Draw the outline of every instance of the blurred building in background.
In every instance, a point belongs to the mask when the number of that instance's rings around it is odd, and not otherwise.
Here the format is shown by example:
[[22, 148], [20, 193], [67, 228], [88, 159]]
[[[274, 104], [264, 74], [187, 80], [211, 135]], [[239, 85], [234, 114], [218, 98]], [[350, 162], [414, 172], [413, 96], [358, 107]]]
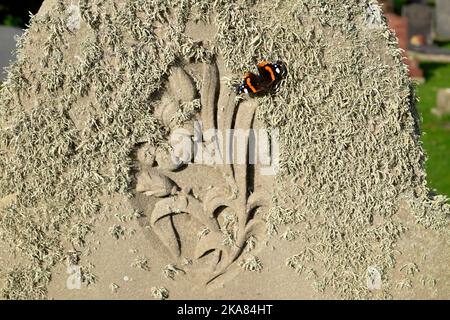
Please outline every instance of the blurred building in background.
[[405, 63], [409, 66], [410, 77], [416, 80], [423, 81], [423, 73], [419, 66], [418, 61], [408, 56], [409, 40], [409, 28], [408, 19], [409, 18], [397, 15], [394, 11], [394, 5], [392, 0], [380, 0], [381, 5], [382, 4], [385, 15], [387, 18], [389, 26], [397, 35], [399, 41], [399, 45], [404, 51]]
[[436, 39], [443, 42], [446, 41], [450, 41], [450, 0], [436, 0], [436, 26], [435, 33]]
[[436, 0], [435, 6], [430, 6], [426, 0], [409, 0], [402, 6], [401, 15], [394, 13], [394, 0], [378, 0], [382, 5], [390, 27], [396, 34], [399, 40], [399, 45], [404, 51], [405, 61], [408, 65], [410, 70], [410, 76], [414, 79], [419, 80], [423, 80], [423, 73], [419, 66], [419, 62], [424, 61], [450, 63], [450, 50], [435, 45], [435, 41], [446, 41], [450, 40], [450, 0]]

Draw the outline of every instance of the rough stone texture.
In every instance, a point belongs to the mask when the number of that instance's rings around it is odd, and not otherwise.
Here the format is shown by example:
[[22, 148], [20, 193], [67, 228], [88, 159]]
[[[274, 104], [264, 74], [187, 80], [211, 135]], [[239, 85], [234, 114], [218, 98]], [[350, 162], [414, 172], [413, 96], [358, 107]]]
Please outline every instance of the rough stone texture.
[[[2, 296], [7, 299], [55, 297], [107, 297], [120, 275], [114, 271], [129, 268], [151, 269], [145, 275], [134, 273], [135, 282], [127, 275], [120, 278], [127, 299], [141, 291], [158, 298], [212, 296], [249, 298], [262, 297], [337, 297], [341, 298], [448, 297], [449, 285], [442, 268], [449, 263], [448, 251], [441, 249], [448, 240], [448, 206], [446, 197], [431, 194], [427, 187], [413, 87], [395, 36], [390, 32], [377, 1], [362, 0], [240, 1], [188, 1], [174, 0], [80, 1], [81, 24], [78, 30], [71, 0], [47, 0], [19, 44], [19, 55], [0, 94], [0, 196], [3, 206], [0, 215], [0, 239], [16, 257], [2, 266]], [[207, 119], [210, 126], [246, 128], [258, 124], [279, 132], [280, 169], [273, 182], [261, 181], [260, 186], [270, 187], [271, 202], [263, 211], [251, 210], [259, 181], [248, 178], [256, 172], [248, 166], [238, 168], [230, 175], [230, 168], [213, 170], [205, 178], [202, 167], [174, 168], [167, 155], [168, 137], [174, 121], [190, 127], [196, 117]], [[287, 67], [287, 76], [272, 93], [258, 97], [235, 97], [233, 85], [262, 58], [283, 60]], [[64, 265], [79, 265], [84, 289], [77, 293], [57, 289], [65, 283]], [[173, 275], [174, 264], [186, 271], [185, 282], [164, 281], [164, 275]], [[132, 243], [149, 255], [128, 262], [126, 253]], [[381, 290], [370, 290], [366, 284], [373, 273], [381, 275]], [[208, 253], [215, 251], [207, 262], [200, 256], [182, 257], [182, 251]], [[255, 231], [257, 220], [265, 219], [266, 234]], [[204, 227], [210, 222], [219, 222], [220, 229], [209, 233]], [[176, 228], [188, 232], [177, 237]], [[203, 241], [210, 234], [215, 239]]]

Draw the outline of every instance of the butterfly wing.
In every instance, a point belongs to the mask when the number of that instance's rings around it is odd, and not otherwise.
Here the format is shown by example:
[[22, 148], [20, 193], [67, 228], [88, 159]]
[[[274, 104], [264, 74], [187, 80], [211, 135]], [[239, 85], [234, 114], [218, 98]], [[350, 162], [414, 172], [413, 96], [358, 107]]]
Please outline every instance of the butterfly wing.
[[244, 93], [248, 94], [251, 93], [256, 93], [261, 91], [265, 88], [262, 82], [260, 77], [251, 72], [247, 72], [244, 76], [241, 84], [238, 88], [238, 92], [239, 94]]

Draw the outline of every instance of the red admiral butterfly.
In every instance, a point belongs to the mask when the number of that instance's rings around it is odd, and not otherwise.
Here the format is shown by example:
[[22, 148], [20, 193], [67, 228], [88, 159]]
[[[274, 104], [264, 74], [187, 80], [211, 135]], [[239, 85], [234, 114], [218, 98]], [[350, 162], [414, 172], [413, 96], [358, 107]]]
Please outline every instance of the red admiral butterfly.
[[258, 93], [265, 92], [270, 89], [273, 85], [282, 79], [284, 74], [284, 65], [282, 61], [277, 61], [273, 63], [264, 60], [257, 64], [257, 67], [259, 75], [254, 75], [256, 74], [250, 72], [246, 72], [243, 78], [242, 82], [237, 89], [237, 93], [240, 94], [244, 93], [247, 94], [254, 94]]

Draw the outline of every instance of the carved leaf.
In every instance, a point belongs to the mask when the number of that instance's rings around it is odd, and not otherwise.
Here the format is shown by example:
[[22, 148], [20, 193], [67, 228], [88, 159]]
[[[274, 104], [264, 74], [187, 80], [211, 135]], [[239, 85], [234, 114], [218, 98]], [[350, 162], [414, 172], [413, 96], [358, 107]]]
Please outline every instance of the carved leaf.
[[211, 232], [206, 235], [200, 238], [200, 239], [197, 244], [194, 255], [196, 259], [198, 259], [215, 250], [222, 250], [223, 252], [223, 247], [222, 243], [223, 239], [222, 234], [217, 232]]
[[203, 71], [203, 83], [201, 93], [201, 97], [202, 113], [201, 113], [203, 125], [205, 131], [210, 129], [215, 128], [215, 120], [216, 106], [215, 102], [216, 100], [217, 90], [219, 83], [219, 75], [218, 69], [216, 63], [206, 64], [205, 63]]
[[268, 206], [269, 206], [269, 201], [267, 197], [267, 195], [260, 191], [256, 191], [250, 195], [247, 201], [247, 212], [249, 213], [253, 210], [259, 207]]
[[228, 193], [222, 188], [213, 187], [205, 194], [204, 207], [204, 211], [212, 218], [214, 218], [214, 213], [219, 207], [226, 206], [230, 206], [230, 197]]
[[[178, 186], [162, 173], [168, 171], [176, 172], [190, 168], [189, 161], [193, 158], [195, 149], [184, 150], [174, 147], [190, 143], [194, 135], [194, 123], [187, 120], [180, 122], [175, 121], [174, 114], [180, 110], [180, 106], [197, 101], [201, 104], [202, 135], [200, 141], [206, 151], [209, 145], [219, 144], [220, 156], [224, 157], [216, 131], [207, 129], [218, 129], [223, 132], [232, 129], [248, 130], [252, 128], [257, 104], [256, 99], [236, 99], [236, 92], [226, 86], [220, 86], [221, 75], [217, 63], [203, 64], [202, 85], [200, 95], [191, 76], [182, 68], [172, 66], [169, 77], [168, 89], [163, 93], [160, 105], [156, 107], [155, 112], [165, 125], [169, 127], [172, 133], [177, 133], [169, 142], [174, 150], [158, 148], [154, 151], [154, 161], [158, 164], [154, 168], [139, 175], [136, 190], [145, 194], [157, 197], [165, 197], [156, 203], [150, 217], [150, 223], [155, 232], [171, 253], [180, 257], [182, 244], [174, 223], [179, 221], [174, 216], [180, 214], [188, 214], [200, 224], [208, 228], [209, 232], [201, 237], [195, 247], [194, 254], [195, 259], [208, 258], [202, 263], [213, 264], [213, 271], [208, 276], [208, 283], [220, 276], [241, 254], [250, 236], [264, 234], [265, 222], [256, 218], [253, 213], [257, 208], [270, 205], [262, 190], [254, 190], [253, 179], [247, 176], [255, 174], [255, 170], [250, 170], [247, 162], [236, 165], [229, 159], [223, 159], [226, 164], [214, 168], [222, 171], [223, 182], [220, 187], [214, 187], [207, 191], [201, 199], [192, 196], [190, 185]], [[224, 238], [217, 215], [220, 207], [225, 207], [229, 211], [236, 215], [236, 222], [233, 228], [233, 246], [224, 246]], [[242, 142], [246, 154], [241, 155], [247, 160], [249, 141], [247, 136]], [[198, 177], [202, 182], [208, 179], [209, 166], [205, 174]], [[181, 125], [188, 130], [181, 131]], [[176, 122], [176, 127], [171, 126]], [[200, 110], [196, 107], [195, 112]], [[232, 150], [236, 147], [232, 145]]]
[[197, 94], [195, 86], [191, 78], [182, 68], [178, 67], [174, 67], [171, 69], [171, 73], [169, 77], [169, 85], [172, 93], [177, 100], [183, 102], [188, 102], [194, 100]]
[[178, 186], [170, 179], [166, 176], [158, 172], [153, 168], [142, 172], [138, 175], [137, 180], [136, 191], [144, 194], [148, 196], [163, 197], [167, 196], [174, 193]]
[[155, 158], [155, 154], [156, 148], [147, 144], [145, 144], [137, 150], [137, 157], [138, 161], [146, 165], [151, 166], [154, 164]]
[[245, 228], [245, 235], [246, 241], [251, 235], [260, 234], [264, 234], [264, 233], [266, 226], [265, 222], [261, 219], [252, 219], [252, 220], [248, 222]]
[[171, 151], [164, 148], [158, 148], [156, 152], [155, 159], [158, 164], [158, 167], [164, 170], [170, 171], [174, 171], [178, 169], [184, 163], [179, 158], [172, 155]]
[[204, 206], [202, 202], [197, 199], [193, 197], [188, 195], [187, 197], [188, 203], [186, 211], [190, 213], [192, 216], [194, 218], [202, 224], [208, 228], [213, 231], [219, 231], [218, 225], [217, 224], [213, 217], [209, 216], [208, 215], [207, 211], [204, 211]]
[[163, 218], [171, 215], [183, 213], [187, 213], [186, 211], [188, 203], [187, 198], [183, 195], [181, 194], [167, 198], [162, 199], [156, 203], [152, 213], [150, 222], [153, 227], [156, 223]]
[[[246, 100], [239, 105], [234, 129], [238, 129], [248, 133], [247, 129], [248, 130], [252, 128], [253, 121], [255, 112], [257, 107], [257, 102], [255, 101]], [[247, 177], [248, 163], [234, 166], [235, 177], [237, 184], [242, 196], [246, 196], [247, 184]], [[246, 137], [243, 143], [243, 150], [245, 150], [245, 158], [243, 159], [248, 159], [248, 151], [249, 139], [250, 138]]]
[[175, 228], [172, 217], [167, 218], [159, 220], [156, 226], [154, 226], [154, 231], [158, 237], [171, 253], [176, 256], [180, 256], [181, 252], [181, 244], [180, 244], [176, 234]]
[[172, 118], [173, 118], [177, 111], [179, 107], [179, 103], [177, 102], [171, 97], [166, 93], [162, 96], [160, 103], [155, 107], [154, 115], [157, 119], [161, 120], [162, 123], [167, 126], [170, 126]]
[[179, 214], [187, 213], [186, 210], [188, 202], [186, 196], [182, 194], [179, 194], [171, 197], [162, 199], [156, 203], [150, 218], [151, 225], [154, 231], [158, 236], [166, 247], [170, 250], [171, 253], [177, 256], [181, 255], [181, 244], [176, 231], [173, 219], [173, 216]]

